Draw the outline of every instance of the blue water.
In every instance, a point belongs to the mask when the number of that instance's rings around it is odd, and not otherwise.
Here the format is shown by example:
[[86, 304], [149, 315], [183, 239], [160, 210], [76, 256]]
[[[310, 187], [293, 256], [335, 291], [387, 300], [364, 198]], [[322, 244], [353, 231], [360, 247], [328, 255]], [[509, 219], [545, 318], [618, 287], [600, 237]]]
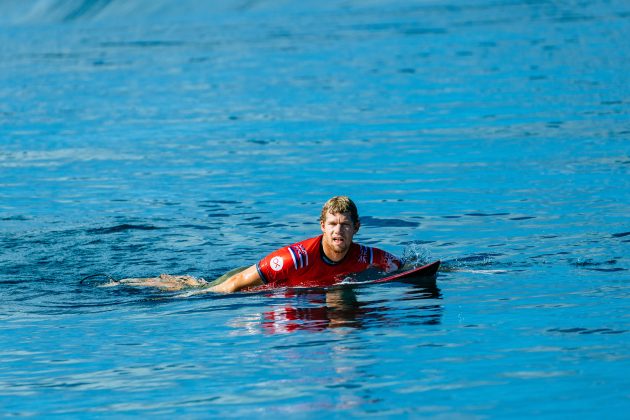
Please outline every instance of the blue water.
[[[630, 5], [626, 0], [555, 1], [226, 1], [216, 5], [193, 1], [2, 0], [0, 14], [0, 416], [121, 417], [125, 416], [196, 417], [477, 417], [624, 418], [630, 407], [630, 43]], [[356, 240], [420, 261], [444, 260], [435, 289], [403, 284], [376, 285], [343, 292], [205, 295], [180, 298], [178, 293], [131, 287], [98, 288], [98, 282], [78, 283], [85, 276], [105, 272], [116, 278], [180, 273], [212, 279], [235, 267], [251, 264], [275, 248], [317, 234], [320, 207], [327, 198], [344, 193], [356, 200], [363, 223]]]

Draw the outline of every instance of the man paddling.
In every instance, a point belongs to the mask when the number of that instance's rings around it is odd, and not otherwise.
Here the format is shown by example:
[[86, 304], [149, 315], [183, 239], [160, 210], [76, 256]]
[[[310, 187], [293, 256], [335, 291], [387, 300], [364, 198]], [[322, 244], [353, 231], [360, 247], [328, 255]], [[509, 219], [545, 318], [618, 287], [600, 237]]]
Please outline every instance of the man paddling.
[[324, 287], [337, 283], [347, 276], [371, 268], [375, 268], [383, 272], [390, 272], [402, 267], [401, 261], [393, 255], [383, 250], [354, 243], [353, 238], [360, 228], [360, 223], [357, 208], [354, 202], [347, 196], [337, 196], [327, 200], [322, 209], [320, 219], [321, 235], [278, 249], [265, 257], [257, 263], [234, 275], [217, 285], [210, 287], [208, 291], [227, 293], [268, 285], [272, 287]]
[[323, 206], [320, 217], [321, 235], [276, 250], [255, 264], [245, 269], [239, 268], [231, 271], [212, 282], [190, 276], [174, 276], [165, 274], [152, 278], [127, 278], [104, 284], [103, 288], [120, 285], [156, 287], [165, 290], [175, 291], [185, 288], [203, 288], [198, 293], [214, 292], [227, 293], [254, 288], [265, 285], [272, 287], [326, 287], [342, 281], [345, 277], [372, 268], [385, 273], [393, 271], [401, 267], [402, 263], [397, 257], [380, 249], [357, 244], [353, 242], [353, 238], [360, 228], [360, 223], [357, 208], [354, 202], [347, 196], [337, 196], [328, 200]]

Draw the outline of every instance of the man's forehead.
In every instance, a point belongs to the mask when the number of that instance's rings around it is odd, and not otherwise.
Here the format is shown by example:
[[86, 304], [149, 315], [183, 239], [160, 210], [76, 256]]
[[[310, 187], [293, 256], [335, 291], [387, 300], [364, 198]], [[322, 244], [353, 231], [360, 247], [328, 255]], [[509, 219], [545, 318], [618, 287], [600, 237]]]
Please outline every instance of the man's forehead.
[[326, 219], [335, 218], [350, 219], [351, 221], [352, 217], [352, 216], [350, 212], [338, 212], [334, 213], [329, 211], [329, 212], [326, 213]]

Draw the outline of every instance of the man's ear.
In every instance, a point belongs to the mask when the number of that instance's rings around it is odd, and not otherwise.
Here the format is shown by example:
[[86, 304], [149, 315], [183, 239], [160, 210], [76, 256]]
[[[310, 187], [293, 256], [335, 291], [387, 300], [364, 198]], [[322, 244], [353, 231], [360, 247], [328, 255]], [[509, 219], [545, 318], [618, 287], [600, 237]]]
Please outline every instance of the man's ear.
[[357, 221], [355, 224], [355, 234], [359, 231], [360, 227], [361, 226], [360, 221]]

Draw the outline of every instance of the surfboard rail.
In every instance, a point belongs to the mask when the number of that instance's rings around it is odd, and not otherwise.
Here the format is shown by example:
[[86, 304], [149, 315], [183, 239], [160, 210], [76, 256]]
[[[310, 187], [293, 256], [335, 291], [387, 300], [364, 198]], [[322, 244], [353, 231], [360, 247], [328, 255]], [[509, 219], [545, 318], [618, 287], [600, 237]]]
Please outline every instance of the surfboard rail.
[[414, 278], [418, 278], [435, 277], [442, 261], [438, 260], [422, 266], [407, 270], [396, 272], [385, 277], [381, 278], [371, 281], [371, 283], [382, 283], [394, 281], [398, 281], [410, 279]]

